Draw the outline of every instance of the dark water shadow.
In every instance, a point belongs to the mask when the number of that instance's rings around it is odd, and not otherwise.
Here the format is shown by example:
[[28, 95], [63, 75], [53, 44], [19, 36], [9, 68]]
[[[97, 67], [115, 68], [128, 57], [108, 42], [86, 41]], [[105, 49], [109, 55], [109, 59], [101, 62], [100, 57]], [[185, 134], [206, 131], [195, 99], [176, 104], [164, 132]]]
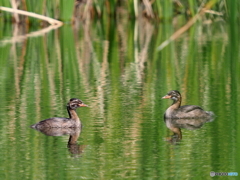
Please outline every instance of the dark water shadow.
[[215, 117], [210, 117], [208, 118], [195, 118], [179, 119], [175, 119], [165, 118], [164, 120], [167, 127], [169, 129], [174, 133], [171, 137], [166, 138], [166, 141], [170, 142], [172, 144], [176, 144], [176, 143], [181, 141], [182, 137], [181, 127], [182, 128], [190, 130], [196, 130], [202, 127], [205, 123], [214, 121]]
[[57, 128], [45, 127], [37, 128], [31, 127], [31, 128], [36, 130], [48, 136], [60, 136], [69, 135], [69, 139], [67, 145], [68, 149], [71, 154], [79, 154], [83, 153], [83, 151], [86, 146], [87, 145], [79, 145], [78, 146], [77, 141], [81, 133], [82, 128], [82, 124], [80, 128]]

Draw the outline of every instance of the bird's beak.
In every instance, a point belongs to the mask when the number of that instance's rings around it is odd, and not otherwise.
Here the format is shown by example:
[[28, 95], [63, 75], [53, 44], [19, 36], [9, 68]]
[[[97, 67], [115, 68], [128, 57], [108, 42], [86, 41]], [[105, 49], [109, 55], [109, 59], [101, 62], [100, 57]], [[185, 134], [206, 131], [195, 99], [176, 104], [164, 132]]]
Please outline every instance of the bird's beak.
[[80, 107], [87, 107], [89, 106], [83, 103], [82, 103], [77, 105]]
[[170, 95], [166, 95], [161, 98], [163, 99], [170, 99], [172, 97]]

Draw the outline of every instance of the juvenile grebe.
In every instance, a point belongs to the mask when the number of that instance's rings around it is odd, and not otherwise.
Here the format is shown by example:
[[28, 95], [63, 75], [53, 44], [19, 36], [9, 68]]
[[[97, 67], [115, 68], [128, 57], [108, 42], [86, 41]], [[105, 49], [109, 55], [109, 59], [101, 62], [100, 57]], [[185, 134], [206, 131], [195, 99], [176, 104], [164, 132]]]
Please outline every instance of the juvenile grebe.
[[71, 98], [67, 105], [67, 109], [69, 116], [69, 118], [58, 117], [54, 117], [47, 119], [41, 121], [31, 126], [31, 127], [36, 129], [47, 128], [72, 128], [81, 127], [81, 123], [79, 118], [76, 112], [76, 109], [80, 107], [87, 107], [87, 105], [85, 104], [80, 100], [76, 98]]
[[161, 98], [164, 99], [171, 99], [173, 100], [173, 104], [167, 109], [164, 115], [165, 118], [209, 118], [214, 116], [214, 113], [210, 111], [204, 111], [201, 107], [194, 105], [187, 105], [181, 106], [181, 96], [180, 92], [176, 90], [171, 90], [173, 91], [168, 92], [168, 94]]

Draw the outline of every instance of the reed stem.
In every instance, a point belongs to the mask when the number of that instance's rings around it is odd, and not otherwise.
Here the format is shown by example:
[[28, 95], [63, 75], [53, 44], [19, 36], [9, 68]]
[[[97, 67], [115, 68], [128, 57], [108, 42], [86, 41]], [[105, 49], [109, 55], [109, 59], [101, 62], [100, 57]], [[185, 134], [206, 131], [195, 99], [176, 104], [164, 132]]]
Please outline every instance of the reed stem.
[[54, 25], [63, 25], [63, 22], [59, 21], [49, 17], [41, 15], [31, 12], [29, 12], [21, 10], [11, 8], [5, 7], [0, 6], [0, 10], [6, 11], [9, 12], [23, 15], [32, 17], [47, 21], [49, 24]]

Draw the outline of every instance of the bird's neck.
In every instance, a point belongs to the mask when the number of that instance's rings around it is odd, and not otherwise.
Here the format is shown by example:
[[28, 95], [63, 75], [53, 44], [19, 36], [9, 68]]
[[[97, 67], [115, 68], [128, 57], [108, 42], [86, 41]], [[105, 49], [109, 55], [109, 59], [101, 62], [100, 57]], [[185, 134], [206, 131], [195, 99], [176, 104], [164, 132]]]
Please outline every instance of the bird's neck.
[[172, 105], [170, 106], [174, 109], [178, 109], [181, 105], [181, 98], [177, 99], [179, 100], [174, 100]]
[[68, 107], [67, 108], [69, 116], [70, 119], [79, 120], [79, 118], [76, 112], [77, 111], [72, 109]]

